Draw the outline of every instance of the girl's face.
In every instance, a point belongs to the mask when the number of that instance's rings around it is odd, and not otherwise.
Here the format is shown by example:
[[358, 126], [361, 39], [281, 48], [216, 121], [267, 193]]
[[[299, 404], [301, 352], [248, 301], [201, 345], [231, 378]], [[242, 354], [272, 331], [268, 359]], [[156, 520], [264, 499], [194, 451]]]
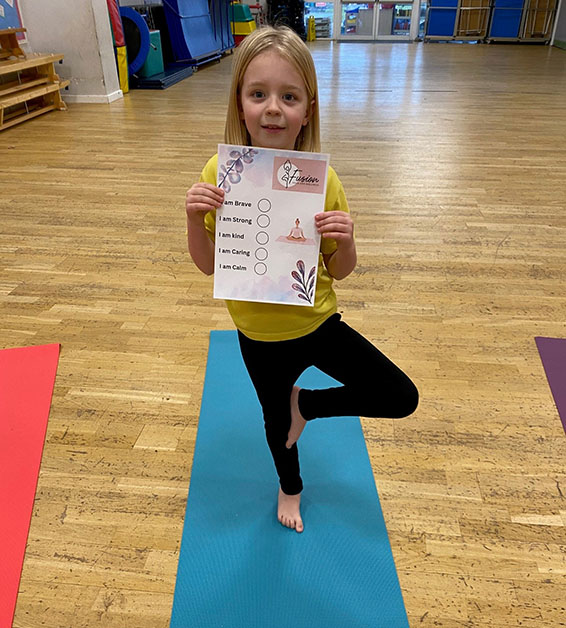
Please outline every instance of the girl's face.
[[244, 75], [240, 92], [240, 118], [244, 121], [250, 136], [252, 145], [260, 147], [293, 150], [301, 128], [308, 123], [313, 101], [309, 101], [304, 81], [293, 65], [273, 50], [268, 50], [255, 57], [249, 64]]

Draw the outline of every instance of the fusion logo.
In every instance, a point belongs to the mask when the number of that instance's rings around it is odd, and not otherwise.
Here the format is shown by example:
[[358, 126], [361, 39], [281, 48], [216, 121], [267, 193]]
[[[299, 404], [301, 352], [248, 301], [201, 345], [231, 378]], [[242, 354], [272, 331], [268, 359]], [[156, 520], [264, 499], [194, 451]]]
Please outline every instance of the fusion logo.
[[325, 177], [326, 163], [322, 161], [306, 159], [295, 159], [291, 160], [281, 157], [275, 157], [273, 171], [272, 188], [275, 190], [283, 190], [305, 192], [319, 194], [323, 194], [325, 191], [323, 185]]

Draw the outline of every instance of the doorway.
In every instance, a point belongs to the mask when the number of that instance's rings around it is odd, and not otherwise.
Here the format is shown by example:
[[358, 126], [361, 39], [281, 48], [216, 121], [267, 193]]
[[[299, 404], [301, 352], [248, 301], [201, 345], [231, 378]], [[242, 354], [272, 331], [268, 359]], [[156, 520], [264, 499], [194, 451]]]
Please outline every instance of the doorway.
[[360, 40], [413, 41], [418, 37], [419, 27], [419, 2], [395, 2], [379, 0], [371, 2], [351, 2], [347, 0], [339, 0], [335, 14], [335, 34], [337, 39], [344, 40]]
[[423, 34], [426, 11], [426, 0], [418, 0], [401, 2], [378, 0], [374, 0], [367, 2], [352, 2], [348, 0], [332, 0], [324, 2], [305, 1], [305, 26], [310, 16], [315, 18], [316, 39], [335, 39], [345, 41], [351, 40], [370, 41], [378, 40], [391, 41], [413, 41]]

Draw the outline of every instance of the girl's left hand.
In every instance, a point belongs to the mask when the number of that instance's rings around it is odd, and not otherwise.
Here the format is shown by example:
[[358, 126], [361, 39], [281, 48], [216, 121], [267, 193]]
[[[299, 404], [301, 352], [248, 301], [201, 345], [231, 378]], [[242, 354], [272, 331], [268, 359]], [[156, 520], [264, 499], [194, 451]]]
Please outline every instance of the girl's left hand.
[[349, 213], [338, 211], [328, 211], [319, 213], [315, 215], [315, 224], [318, 231], [324, 238], [334, 238], [337, 242], [338, 246], [351, 244], [353, 241], [354, 228], [353, 221]]

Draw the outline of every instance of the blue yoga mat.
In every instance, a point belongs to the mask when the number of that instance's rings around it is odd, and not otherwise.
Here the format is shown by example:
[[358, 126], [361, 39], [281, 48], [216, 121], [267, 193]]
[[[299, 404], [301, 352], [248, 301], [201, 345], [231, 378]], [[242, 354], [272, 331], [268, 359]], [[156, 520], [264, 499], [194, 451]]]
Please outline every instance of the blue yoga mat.
[[[170, 628], [405, 628], [409, 626], [359, 419], [353, 417], [316, 420], [308, 424], [299, 442], [301, 472], [305, 486], [302, 497], [302, 513], [305, 529], [300, 535], [277, 522], [278, 480], [266, 442], [260, 407], [240, 355], [235, 331], [212, 331], [178, 570]], [[298, 384], [309, 388], [323, 388], [337, 383], [314, 368], [303, 373]]]

